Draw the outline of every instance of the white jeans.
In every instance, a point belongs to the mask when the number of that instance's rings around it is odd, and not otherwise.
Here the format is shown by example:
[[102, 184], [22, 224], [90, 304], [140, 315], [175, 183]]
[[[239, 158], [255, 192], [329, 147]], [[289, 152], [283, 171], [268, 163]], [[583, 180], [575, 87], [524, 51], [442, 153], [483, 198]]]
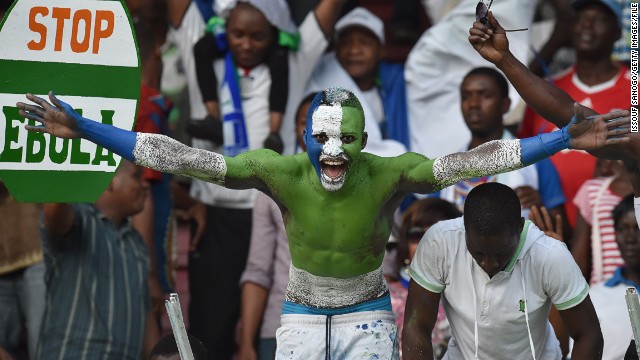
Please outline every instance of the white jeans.
[[393, 313], [389, 311], [365, 311], [347, 314], [330, 316], [320, 315], [281, 315], [281, 325], [276, 334], [277, 343], [276, 360], [357, 360], [361, 359], [366, 360], [378, 359], [383, 360], [399, 360], [398, 343], [398, 333]]

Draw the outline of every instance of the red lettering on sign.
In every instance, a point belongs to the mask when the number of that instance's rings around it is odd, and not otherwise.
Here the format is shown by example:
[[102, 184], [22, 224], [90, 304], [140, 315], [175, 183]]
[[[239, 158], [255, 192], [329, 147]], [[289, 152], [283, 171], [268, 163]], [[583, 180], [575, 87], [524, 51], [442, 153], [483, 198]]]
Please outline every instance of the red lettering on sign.
[[47, 16], [49, 12], [48, 8], [39, 6], [38, 7], [34, 7], [30, 10], [29, 19], [29, 29], [39, 34], [40, 36], [40, 41], [38, 42], [32, 40], [28, 42], [27, 47], [31, 50], [42, 50], [46, 45], [46, 40], [47, 28], [43, 24], [36, 22], [36, 16], [39, 15], [43, 16]]
[[[72, 32], [71, 41], [71, 48], [73, 52], [80, 53], [86, 52], [88, 50], [90, 41], [91, 21], [92, 16], [90, 10], [86, 9], [82, 9], [75, 12], [73, 18]], [[80, 20], [84, 21], [84, 33], [82, 41], [78, 41], [78, 31]]]
[[[76, 53], [86, 53], [91, 45], [93, 54], [98, 54], [101, 40], [108, 38], [113, 35], [115, 24], [115, 15], [113, 11], [107, 10], [96, 10], [95, 13], [87, 9], [82, 9], [72, 12], [70, 8], [57, 7], [53, 7], [51, 13], [51, 18], [56, 20], [55, 32], [54, 51], [62, 51], [63, 47], [64, 31], [67, 24], [66, 20], [72, 19], [71, 24], [72, 27], [69, 46], [72, 51]], [[38, 6], [30, 9], [29, 20], [29, 29], [35, 33], [41, 35], [39, 41], [32, 40], [27, 43], [27, 47], [31, 50], [41, 51], [45, 49], [47, 41], [47, 26], [36, 19], [38, 15], [45, 17], [49, 15], [49, 9], [46, 7]], [[84, 31], [83, 35], [80, 32], [80, 25], [82, 24]], [[91, 43], [91, 33], [93, 30], [93, 40]]]
[[[98, 10], [96, 13], [96, 17], [94, 33], [93, 46], [93, 53], [97, 55], [99, 48], [99, 43], [102, 38], [107, 38], [113, 34], [114, 26], [114, 13], [111, 11]], [[102, 29], [102, 22], [107, 21], [107, 25], [105, 29]]]
[[54, 7], [52, 13], [53, 18], [57, 19], [56, 28], [56, 34], [55, 38], [54, 51], [61, 51], [62, 47], [62, 40], [64, 28], [64, 21], [70, 18], [70, 8], [60, 8]]

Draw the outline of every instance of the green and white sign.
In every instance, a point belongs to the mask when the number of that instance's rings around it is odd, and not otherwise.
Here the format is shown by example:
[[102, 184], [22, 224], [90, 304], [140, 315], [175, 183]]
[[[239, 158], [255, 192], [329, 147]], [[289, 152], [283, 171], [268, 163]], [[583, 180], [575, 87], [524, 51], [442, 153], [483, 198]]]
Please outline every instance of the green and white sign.
[[83, 0], [16, 0], [0, 26], [0, 125], [0, 177], [17, 201], [30, 202], [93, 202], [99, 197], [111, 180], [120, 162], [120, 157], [88, 141], [79, 139], [58, 139], [46, 134], [28, 132], [23, 126], [32, 121], [19, 116], [16, 102], [28, 102], [24, 94], [31, 93], [45, 98], [52, 89], [60, 99], [73, 105], [83, 116], [129, 130], [134, 127], [140, 88], [140, 69], [137, 47], [129, 15], [123, 1]]

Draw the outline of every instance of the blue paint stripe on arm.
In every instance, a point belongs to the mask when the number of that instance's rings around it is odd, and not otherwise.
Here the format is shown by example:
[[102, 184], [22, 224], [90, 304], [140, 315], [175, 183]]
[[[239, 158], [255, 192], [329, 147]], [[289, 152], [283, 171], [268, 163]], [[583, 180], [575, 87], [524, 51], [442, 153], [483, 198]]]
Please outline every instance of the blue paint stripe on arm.
[[124, 130], [111, 125], [103, 124], [83, 117], [82, 120], [78, 121], [80, 132], [82, 133], [82, 137], [119, 155], [131, 161], [135, 162], [135, 158], [133, 152], [136, 142], [136, 132]]
[[569, 135], [566, 127], [561, 130], [537, 135], [538, 136], [522, 139], [520, 140], [521, 150], [521, 159], [523, 164], [528, 165], [535, 163], [543, 159], [551, 156], [557, 152], [564, 149], [569, 148]]

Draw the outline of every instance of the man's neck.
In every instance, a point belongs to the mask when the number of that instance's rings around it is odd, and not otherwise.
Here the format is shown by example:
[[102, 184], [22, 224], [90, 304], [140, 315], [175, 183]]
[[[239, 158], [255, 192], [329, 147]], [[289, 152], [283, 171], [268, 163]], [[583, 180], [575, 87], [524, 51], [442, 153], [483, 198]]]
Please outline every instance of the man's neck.
[[126, 223], [127, 216], [123, 216], [120, 212], [113, 208], [104, 204], [99, 201], [95, 203], [96, 208], [108, 219], [114, 224], [116, 228], [120, 228]]
[[593, 86], [603, 83], [612, 79], [619, 71], [619, 65], [613, 62], [608, 58], [604, 59], [582, 60], [576, 62], [576, 73], [579, 79], [586, 85]]
[[490, 141], [502, 139], [504, 128], [500, 128], [490, 133], [485, 135], [472, 134], [468, 149], [470, 150]]
[[365, 78], [361, 79], [354, 79], [355, 82], [358, 87], [361, 91], [368, 91], [374, 88], [375, 86], [375, 76]]

